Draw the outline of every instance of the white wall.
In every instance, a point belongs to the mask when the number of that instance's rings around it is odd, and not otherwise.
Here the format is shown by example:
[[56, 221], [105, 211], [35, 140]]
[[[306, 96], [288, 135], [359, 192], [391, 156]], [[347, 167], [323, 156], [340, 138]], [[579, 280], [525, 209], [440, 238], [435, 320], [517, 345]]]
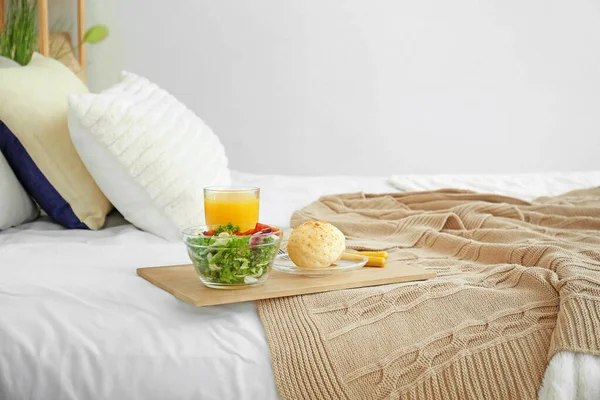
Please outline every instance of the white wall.
[[218, 0], [88, 0], [90, 22], [108, 23], [113, 34], [106, 43], [90, 49], [89, 83], [96, 91], [116, 81], [122, 68], [142, 74], [171, 91], [204, 119], [223, 140], [234, 169], [263, 173], [328, 174], [339, 173], [360, 174], [565, 171], [600, 168], [600, 4], [591, 0], [488, 0], [428, 0], [410, 1], [388, 0]]

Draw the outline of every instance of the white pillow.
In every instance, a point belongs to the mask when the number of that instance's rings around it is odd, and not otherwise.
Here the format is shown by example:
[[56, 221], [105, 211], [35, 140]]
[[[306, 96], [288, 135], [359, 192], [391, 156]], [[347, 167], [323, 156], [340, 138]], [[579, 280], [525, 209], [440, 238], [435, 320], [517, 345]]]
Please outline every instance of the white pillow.
[[16, 226], [34, 220], [38, 214], [37, 208], [34, 204], [17, 179], [2, 153], [0, 151], [0, 230]]
[[203, 190], [205, 186], [230, 184], [230, 176], [224, 149], [218, 138], [202, 120], [167, 92], [146, 79], [125, 71], [120, 83], [99, 94], [77, 94], [69, 97], [69, 128], [72, 140], [81, 158], [103, 192], [126, 219], [139, 228], [170, 240], [179, 240], [181, 230], [187, 227], [204, 223]]

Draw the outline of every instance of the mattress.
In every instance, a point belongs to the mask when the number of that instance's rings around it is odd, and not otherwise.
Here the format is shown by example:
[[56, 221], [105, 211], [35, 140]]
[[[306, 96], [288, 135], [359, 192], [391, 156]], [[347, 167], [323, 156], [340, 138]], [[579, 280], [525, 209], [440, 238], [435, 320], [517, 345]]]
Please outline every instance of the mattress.
[[[276, 399], [277, 397], [266, 338], [253, 302], [202, 308], [195, 308], [156, 288], [135, 274], [137, 267], [187, 263], [188, 259], [182, 244], [169, 242], [137, 229], [114, 212], [108, 219], [107, 227], [100, 231], [66, 230], [44, 218], [0, 233], [0, 399], [7, 399]], [[261, 221], [286, 227], [293, 211], [325, 194], [362, 191], [379, 193], [397, 190], [384, 178], [263, 176], [233, 172], [234, 184], [259, 186], [261, 190]], [[590, 183], [567, 175], [549, 183], [557, 190]], [[431, 177], [419, 180], [431, 184]]]

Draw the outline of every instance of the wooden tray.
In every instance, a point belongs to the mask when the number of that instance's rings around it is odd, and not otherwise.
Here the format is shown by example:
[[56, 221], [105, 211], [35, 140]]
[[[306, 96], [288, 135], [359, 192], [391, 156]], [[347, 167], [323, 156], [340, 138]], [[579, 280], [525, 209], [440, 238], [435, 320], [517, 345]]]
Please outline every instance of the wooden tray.
[[191, 264], [185, 265], [143, 268], [137, 269], [137, 274], [156, 286], [172, 294], [176, 297], [197, 307], [240, 302], [345, 289], [412, 281], [423, 280], [436, 277], [435, 273], [417, 266], [394, 263], [382, 268], [374, 268], [364, 267], [356, 271], [321, 277], [309, 277], [286, 274], [273, 270], [266, 282], [260, 286], [232, 290], [208, 288], [201, 283]]

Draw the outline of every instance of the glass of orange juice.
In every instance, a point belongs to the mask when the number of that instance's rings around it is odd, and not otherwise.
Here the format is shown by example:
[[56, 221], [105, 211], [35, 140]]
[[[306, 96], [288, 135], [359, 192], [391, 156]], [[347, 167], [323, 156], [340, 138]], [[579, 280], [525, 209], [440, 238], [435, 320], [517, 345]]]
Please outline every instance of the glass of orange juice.
[[234, 225], [238, 225], [242, 232], [253, 229], [258, 221], [259, 215], [259, 208], [260, 190], [256, 187], [246, 187], [242, 188], [228, 187], [205, 187], [204, 192], [205, 219], [207, 225], [224, 225], [230, 222]]

